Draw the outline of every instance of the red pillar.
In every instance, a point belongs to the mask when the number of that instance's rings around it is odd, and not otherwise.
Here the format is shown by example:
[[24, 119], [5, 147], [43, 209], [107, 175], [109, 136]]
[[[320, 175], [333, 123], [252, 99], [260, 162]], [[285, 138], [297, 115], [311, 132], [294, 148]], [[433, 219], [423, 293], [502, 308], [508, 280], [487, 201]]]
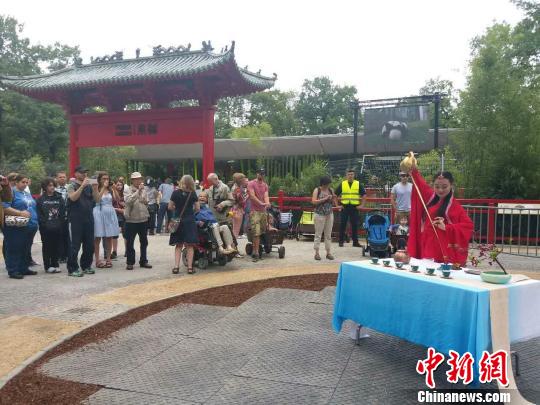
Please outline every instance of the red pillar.
[[77, 146], [77, 126], [71, 118], [70, 123], [70, 131], [69, 154], [69, 174], [72, 178], [74, 176], [75, 168], [80, 164], [79, 149]]
[[203, 111], [203, 115], [202, 154], [203, 166], [201, 182], [206, 183], [207, 176], [214, 171], [214, 117], [215, 107], [206, 107]]

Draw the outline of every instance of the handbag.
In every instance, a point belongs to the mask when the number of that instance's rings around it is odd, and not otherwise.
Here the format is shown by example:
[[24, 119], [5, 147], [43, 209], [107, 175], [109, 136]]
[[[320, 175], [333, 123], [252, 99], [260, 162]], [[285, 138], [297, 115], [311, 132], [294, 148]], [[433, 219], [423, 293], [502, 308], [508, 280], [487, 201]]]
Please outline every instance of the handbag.
[[171, 218], [168, 225], [168, 229], [170, 233], [175, 233], [178, 229], [181, 223], [183, 214], [186, 208], [191, 196], [192, 192], [190, 192], [187, 198], [183, 208], [179, 216]]
[[10, 227], [24, 227], [28, 225], [30, 218], [20, 216], [6, 215], [4, 221], [4, 225]]

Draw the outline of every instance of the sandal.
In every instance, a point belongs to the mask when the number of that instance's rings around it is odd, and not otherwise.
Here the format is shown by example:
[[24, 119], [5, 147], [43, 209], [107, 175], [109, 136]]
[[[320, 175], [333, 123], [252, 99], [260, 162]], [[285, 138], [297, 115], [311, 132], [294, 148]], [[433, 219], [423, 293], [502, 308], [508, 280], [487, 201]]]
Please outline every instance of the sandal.
[[102, 261], [101, 261], [96, 264], [96, 268], [106, 268], [106, 263]]
[[175, 267], [172, 269], [172, 273], [175, 274], [179, 274], [179, 267]]
[[105, 263], [105, 266], [103, 267], [108, 268], [112, 268], [113, 266], [113, 265], [111, 260], [107, 260]]
[[187, 271], [188, 274], [194, 274], [196, 271], [195, 272], [194, 268], [188, 268]]

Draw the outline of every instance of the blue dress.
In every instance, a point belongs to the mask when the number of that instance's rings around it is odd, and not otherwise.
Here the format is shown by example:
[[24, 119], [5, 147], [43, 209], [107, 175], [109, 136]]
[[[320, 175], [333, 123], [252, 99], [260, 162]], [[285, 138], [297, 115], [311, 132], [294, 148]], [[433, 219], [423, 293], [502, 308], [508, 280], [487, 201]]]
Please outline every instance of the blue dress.
[[119, 235], [119, 225], [117, 215], [112, 203], [114, 202], [111, 194], [108, 192], [102, 196], [100, 203], [97, 203], [93, 209], [94, 225], [94, 235], [96, 238], [101, 237], [115, 237]]

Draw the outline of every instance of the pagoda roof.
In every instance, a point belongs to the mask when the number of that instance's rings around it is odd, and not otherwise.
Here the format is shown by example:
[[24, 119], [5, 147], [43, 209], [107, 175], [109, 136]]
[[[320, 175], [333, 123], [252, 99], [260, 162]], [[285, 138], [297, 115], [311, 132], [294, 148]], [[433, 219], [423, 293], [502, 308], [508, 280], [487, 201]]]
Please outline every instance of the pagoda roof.
[[[6, 87], [29, 96], [50, 101], [60, 102], [59, 95], [77, 91], [88, 92], [98, 88], [103, 89], [150, 83], [163, 86], [173, 86], [179, 82], [197, 78], [221, 81], [221, 85], [213, 88], [215, 98], [246, 94], [271, 88], [275, 83], [276, 75], [269, 77], [240, 68], [236, 63], [234, 41], [229, 49], [215, 54], [210, 44], [203, 42], [203, 49], [193, 51], [188, 47], [169, 48], [155, 47], [153, 56], [139, 57], [139, 50], [135, 59], [123, 59], [123, 55], [120, 51], [114, 55], [95, 59], [89, 64], [82, 64], [80, 58], [74, 65], [55, 72], [38, 75], [16, 77], [10, 76], [0, 76], [0, 82]], [[195, 98], [193, 93], [178, 98]], [[187, 85], [194, 87], [192, 83]]]

